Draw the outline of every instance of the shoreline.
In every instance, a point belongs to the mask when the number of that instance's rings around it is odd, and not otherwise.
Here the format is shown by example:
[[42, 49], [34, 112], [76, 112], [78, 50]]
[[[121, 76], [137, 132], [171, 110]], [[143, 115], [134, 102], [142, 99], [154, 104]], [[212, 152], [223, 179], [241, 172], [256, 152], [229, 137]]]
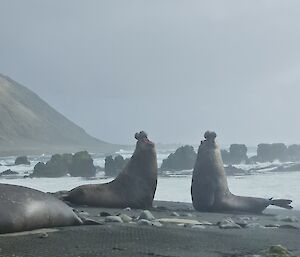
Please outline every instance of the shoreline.
[[[99, 225], [87, 225], [48, 229], [12, 234], [0, 235], [0, 257], [15, 256], [26, 257], [41, 256], [45, 257], [64, 256], [79, 256], [83, 257], [102, 256], [116, 256], [131, 257], [135, 256], [182, 257], [196, 256], [201, 257], [218, 256], [239, 257], [257, 254], [273, 245], [280, 244], [292, 251], [296, 256], [300, 256], [300, 248], [299, 244], [300, 238], [300, 211], [269, 208], [261, 215], [252, 214], [208, 213], [194, 211], [191, 203], [164, 201], [154, 201], [153, 207], [150, 211], [156, 219], [152, 225], [140, 224], [137, 219], [143, 210], [128, 209], [117, 209], [75, 206], [80, 216], [97, 221]], [[252, 226], [235, 229], [231, 228], [223, 229], [219, 227], [218, 223], [229, 218], [235, 220], [248, 219]], [[123, 214], [135, 219], [130, 223], [107, 222], [105, 214], [115, 216]], [[295, 218], [294, 222], [278, 220], [288, 218]], [[272, 224], [276, 224], [283, 227], [264, 227]], [[157, 221], [161, 224], [157, 226]]]

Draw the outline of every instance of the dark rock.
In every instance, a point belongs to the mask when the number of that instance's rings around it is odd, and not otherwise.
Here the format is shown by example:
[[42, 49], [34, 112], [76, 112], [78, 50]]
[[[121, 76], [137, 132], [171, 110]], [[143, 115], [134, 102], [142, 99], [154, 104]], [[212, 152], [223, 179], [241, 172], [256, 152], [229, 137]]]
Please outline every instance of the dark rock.
[[30, 162], [27, 158], [27, 156], [21, 156], [17, 157], [15, 161], [15, 165], [30, 165]]
[[42, 238], [48, 238], [49, 234], [48, 236], [48, 233], [45, 232], [38, 235], [40, 236], [37, 237]]
[[90, 155], [87, 151], [81, 151], [83, 152], [79, 152], [75, 153], [72, 159], [72, 162], [70, 166], [69, 173], [71, 176], [78, 177], [92, 177], [96, 175], [96, 169], [93, 163], [93, 160]]
[[222, 159], [224, 164], [230, 164], [231, 162], [231, 157], [229, 151], [228, 151], [224, 149], [222, 149], [221, 152]]
[[125, 159], [120, 155], [115, 156], [115, 158], [114, 158], [110, 155], [105, 158], [105, 175], [115, 177], [122, 171], [125, 166], [129, 161], [129, 159]]
[[229, 149], [229, 153], [227, 150], [222, 150], [221, 153], [223, 161], [226, 164], [239, 164], [243, 162], [248, 162], [247, 149], [246, 145], [242, 144], [232, 144]]
[[297, 145], [296, 144], [288, 146], [287, 153], [290, 161], [300, 161], [300, 145]]
[[58, 154], [54, 154], [51, 158], [46, 164], [42, 162], [40, 162], [35, 165], [33, 173], [32, 172], [31, 177], [61, 177], [67, 175], [70, 163], [69, 160], [70, 156], [66, 154], [62, 155]]
[[61, 156], [66, 165], [68, 169], [69, 170], [71, 166], [73, 159], [73, 155], [69, 153], [63, 153], [65, 154], [61, 154], [63, 155]]
[[193, 169], [196, 159], [197, 155], [192, 146], [187, 145], [179, 148], [174, 152], [176, 153], [172, 153], [162, 162], [161, 169], [162, 171], [166, 170], [175, 171], [184, 170], [188, 170]]
[[0, 176], [12, 175], [16, 175], [19, 173], [14, 171], [13, 171], [9, 169], [7, 170], [6, 170], [0, 173]]
[[230, 147], [229, 151], [231, 158], [232, 165], [233, 164], [239, 164], [243, 162], [247, 161], [248, 158], [247, 153], [247, 149], [246, 145], [242, 144], [232, 144]]
[[283, 162], [288, 160], [288, 149], [286, 145], [282, 143], [276, 143], [274, 144], [259, 144], [257, 150], [257, 161], [262, 162], [272, 162], [276, 160], [282, 161]]
[[49, 173], [47, 170], [46, 164], [42, 162], [38, 162], [35, 166], [33, 172], [30, 176], [31, 177], [48, 177], [50, 176], [48, 175], [52, 175], [52, 176], [49, 177], [54, 177], [53, 176], [53, 175]]

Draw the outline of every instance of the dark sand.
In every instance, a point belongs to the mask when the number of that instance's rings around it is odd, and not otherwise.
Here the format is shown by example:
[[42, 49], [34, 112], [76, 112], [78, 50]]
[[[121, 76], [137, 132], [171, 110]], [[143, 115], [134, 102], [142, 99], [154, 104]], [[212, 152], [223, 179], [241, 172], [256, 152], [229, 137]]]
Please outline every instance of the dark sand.
[[[73, 256], [77, 257], [112, 256], [132, 257], [137, 256], [176, 257], [186, 257], [193, 256], [202, 257], [219, 256], [234, 257], [252, 255], [267, 249], [272, 245], [280, 244], [286, 247], [296, 255], [300, 255], [300, 222], [290, 222], [278, 221], [277, 215], [293, 217], [294, 216], [300, 220], [300, 212], [270, 208], [266, 210], [264, 215], [204, 213], [194, 211], [189, 203], [155, 202], [155, 208], [151, 211], [155, 218], [174, 218], [203, 221], [207, 221], [214, 224], [203, 228], [194, 228], [189, 225], [185, 226], [174, 224], [165, 224], [161, 227], [139, 225], [135, 223], [103, 223], [103, 225], [86, 225], [74, 227], [68, 227], [13, 234], [0, 235], [0, 256], [29, 257], [61, 257]], [[230, 229], [221, 229], [215, 224], [221, 220], [228, 217], [236, 218], [245, 216], [262, 225], [275, 224], [293, 226], [285, 228], [252, 228]], [[90, 218], [104, 222], [104, 218], [99, 216], [100, 212], [106, 211], [113, 215], [123, 213], [137, 218], [142, 210], [131, 210], [81, 207], [76, 207], [77, 210], [88, 212]], [[177, 212], [181, 217], [170, 216], [173, 211]]]

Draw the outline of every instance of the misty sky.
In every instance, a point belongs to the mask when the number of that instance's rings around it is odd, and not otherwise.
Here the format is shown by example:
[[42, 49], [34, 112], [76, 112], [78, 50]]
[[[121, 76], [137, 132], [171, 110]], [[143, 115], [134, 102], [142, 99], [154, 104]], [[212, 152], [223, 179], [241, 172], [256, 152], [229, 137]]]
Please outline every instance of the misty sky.
[[108, 0], [80, 0], [0, 0], [0, 73], [7, 75], [34, 91], [60, 112], [79, 125], [92, 135], [112, 143], [134, 143], [133, 134], [140, 129], [146, 130], [153, 141], [168, 143], [199, 143], [206, 129], [216, 130], [222, 145], [236, 142], [253, 145], [262, 142], [300, 143], [300, 1], [254, 0], [245, 1], [157, 0]]

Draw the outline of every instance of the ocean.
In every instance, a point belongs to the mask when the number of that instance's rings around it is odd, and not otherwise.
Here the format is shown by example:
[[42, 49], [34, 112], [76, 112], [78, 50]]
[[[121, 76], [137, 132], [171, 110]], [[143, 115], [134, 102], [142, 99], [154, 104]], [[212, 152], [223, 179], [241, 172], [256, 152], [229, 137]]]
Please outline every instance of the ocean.
[[[293, 205], [296, 210], [300, 210], [300, 189], [299, 185], [300, 177], [300, 171], [288, 172], [274, 172], [265, 170], [256, 172], [250, 175], [228, 176], [229, 187], [232, 193], [239, 195], [268, 198], [272, 197], [277, 198], [285, 198], [293, 200]], [[58, 178], [22, 178], [31, 173], [36, 163], [40, 161], [46, 161], [50, 159], [50, 156], [42, 155], [40, 156], [30, 156], [27, 158], [31, 161], [31, 165], [24, 165], [14, 166], [15, 156], [7, 157], [0, 157], [0, 172], [10, 169], [19, 173], [18, 175], [0, 177], [0, 183], [20, 185], [32, 188], [46, 192], [55, 192], [61, 190], [69, 190], [77, 186], [84, 184], [106, 183], [114, 179], [110, 177], [105, 177], [104, 172], [98, 172], [95, 178], [80, 178], [67, 176]], [[186, 202], [191, 202], [190, 185], [191, 187], [192, 171], [190, 170], [174, 173], [169, 172], [166, 175], [158, 177], [158, 184], [155, 199], [160, 200]], [[157, 150], [158, 167], [162, 162], [170, 153], [175, 151], [175, 149], [169, 149], [165, 150]], [[98, 166], [104, 167], [104, 156], [99, 154], [91, 154], [94, 160], [94, 164]], [[255, 167], [266, 167], [271, 163], [261, 163], [256, 165], [237, 165], [237, 167], [248, 169]], [[122, 150], [117, 153], [120, 154], [125, 158], [132, 156], [132, 151], [126, 151]]]

